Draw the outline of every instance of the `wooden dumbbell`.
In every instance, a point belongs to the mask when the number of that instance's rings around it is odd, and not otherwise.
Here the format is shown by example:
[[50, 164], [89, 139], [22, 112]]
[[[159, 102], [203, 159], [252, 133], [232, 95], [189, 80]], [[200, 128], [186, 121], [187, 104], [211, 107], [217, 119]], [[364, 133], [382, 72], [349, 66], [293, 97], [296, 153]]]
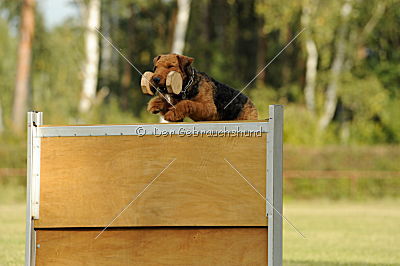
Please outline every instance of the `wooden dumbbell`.
[[168, 93], [173, 93], [177, 95], [182, 91], [182, 83], [183, 83], [181, 74], [175, 71], [170, 71], [167, 76], [166, 82], [166, 86]]
[[146, 71], [148, 72], [143, 73], [141, 80], [141, 88], [143, 93], [145, 94], [154, 95], [154, 94], [151, 89], [151, 80], [154, 73], [152, 72]]
[[[182, 87], [183, 81], [181, 76], [179, 72], [174, 71], [170, 71], [167, 76], [166, 81], [166, 86], [168, 93], [178, 94], [182, 91]], [[144, 73], [143, 74], [141, 80], [141, 88], [143, 93], [145, 94], [154, 95], [153, 91], [151, 89], [151, 81], [152, 77], [155, 73], [148, 71]]]

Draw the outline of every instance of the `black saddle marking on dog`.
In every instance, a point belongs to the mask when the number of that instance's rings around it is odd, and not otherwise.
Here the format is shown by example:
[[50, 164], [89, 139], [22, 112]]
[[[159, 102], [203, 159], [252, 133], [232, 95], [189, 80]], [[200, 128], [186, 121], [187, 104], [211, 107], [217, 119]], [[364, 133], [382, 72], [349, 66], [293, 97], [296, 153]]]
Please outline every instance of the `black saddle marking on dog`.
[[237, 90], [210, 77], [206, 73], [200, 72], [206, 78], [213, 82], [215, 87], [214, 96], [214, 104], [216, 105], [217, 111], [219, 115], [220, 120], [234, 120], [238, 117], [244, 106], [248, 102], [248, 97]]

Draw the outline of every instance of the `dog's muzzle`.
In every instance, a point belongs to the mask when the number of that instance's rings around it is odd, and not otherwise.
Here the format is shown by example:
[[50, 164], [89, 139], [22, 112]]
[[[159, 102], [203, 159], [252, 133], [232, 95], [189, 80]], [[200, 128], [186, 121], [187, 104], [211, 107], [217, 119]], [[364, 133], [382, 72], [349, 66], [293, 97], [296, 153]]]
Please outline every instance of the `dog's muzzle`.
[[168, 93], [167, 88], [164, 86], [158, 86], [157, 88], [161, 93], [166, 94]]

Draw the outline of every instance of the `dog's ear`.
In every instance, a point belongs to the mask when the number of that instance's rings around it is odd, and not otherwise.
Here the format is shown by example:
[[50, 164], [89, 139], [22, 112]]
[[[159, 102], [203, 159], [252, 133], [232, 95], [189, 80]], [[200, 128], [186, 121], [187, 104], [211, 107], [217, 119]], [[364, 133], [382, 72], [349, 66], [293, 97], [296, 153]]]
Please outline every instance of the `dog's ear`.
[[192, 74], [191, 73], [191, 64], [193, 63], [194, 59], [194, 58], [182, 55], [177, 55], [177, 56], [181, 70], [188, 75]]
[[153, 60], [153, 65], [155, 66], [157, 61], [160, 59], [161, 55], [156, 56]]

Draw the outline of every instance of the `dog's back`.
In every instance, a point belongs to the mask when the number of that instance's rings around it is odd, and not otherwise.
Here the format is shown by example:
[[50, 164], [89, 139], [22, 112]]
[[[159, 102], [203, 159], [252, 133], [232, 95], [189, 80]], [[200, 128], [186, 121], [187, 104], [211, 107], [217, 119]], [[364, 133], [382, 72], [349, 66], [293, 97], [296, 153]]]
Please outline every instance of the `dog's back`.
[[214, 94], [214, 103], [217, 109], [218, 114], [220, 120], [258, 120], [258, 113], [254, 105], [250, 99], [245, 95], [233, 88], [214, 79], [203, 72], [198, 72], [198, 74], [203, 75], [205, 79], [210, 80], [213, 84], [215, 89]]

